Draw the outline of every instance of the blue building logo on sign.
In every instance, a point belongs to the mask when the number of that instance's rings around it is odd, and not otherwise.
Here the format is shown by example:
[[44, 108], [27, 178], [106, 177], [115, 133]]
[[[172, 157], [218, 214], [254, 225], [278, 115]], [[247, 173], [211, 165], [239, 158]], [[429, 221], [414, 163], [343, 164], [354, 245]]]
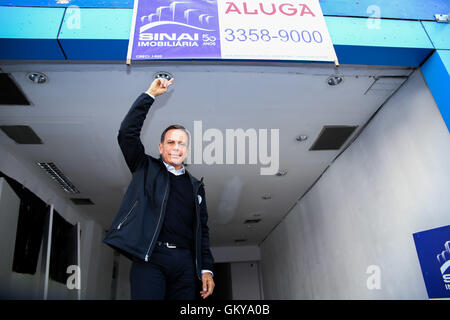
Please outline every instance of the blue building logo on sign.
[[438, 261], [441, 265], [440, 270], [442, 274], [443, 280], [445, 284], [445, 288], [450, 291], [450, 241], [447, 241], [444, 246], [445, 248], [446, 249], [436, 256]]
[[450, 226], [446, 226], [413, 234], [414, 240], [424, 280], [429, 298], [450, 298]]

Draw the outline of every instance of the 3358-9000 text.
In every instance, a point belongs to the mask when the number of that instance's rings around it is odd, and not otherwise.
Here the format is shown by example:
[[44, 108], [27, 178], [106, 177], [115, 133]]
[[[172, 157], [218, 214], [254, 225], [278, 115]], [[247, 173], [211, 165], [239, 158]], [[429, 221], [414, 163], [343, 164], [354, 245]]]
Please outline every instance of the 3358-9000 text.
[[261, 41], [268, 42], [274, 40], [279, 40], [283, 42], [306, 43], [322, 43], [323, 39], [322, 34], [316, 30], [312, 31], [306, 30], [286, 30], [282, 29], [272, 33], [267, 29], [241, 29], [243, 28], [235, 29], [228, 28], [224, 30], [226, 36], [224, 39], [228, 41], [253, 41], [251, 42]]

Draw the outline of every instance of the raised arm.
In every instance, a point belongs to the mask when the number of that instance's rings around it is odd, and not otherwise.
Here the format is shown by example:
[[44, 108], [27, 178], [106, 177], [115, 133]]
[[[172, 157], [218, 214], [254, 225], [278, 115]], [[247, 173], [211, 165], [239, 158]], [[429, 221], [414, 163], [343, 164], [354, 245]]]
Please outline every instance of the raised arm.
[[140, 133], [147, 114], [156, 97], [166, 92], [174, 80], [173, 78], [169, 81], [163, 78], [158, 78], [153, 81], [145, 93], [143, 93], [137, 98], [121, 123], [117, 139], [127, 164], [131, 172], [136, 171], [142, 164], [145, 157], [145, 150], [140, 138]]

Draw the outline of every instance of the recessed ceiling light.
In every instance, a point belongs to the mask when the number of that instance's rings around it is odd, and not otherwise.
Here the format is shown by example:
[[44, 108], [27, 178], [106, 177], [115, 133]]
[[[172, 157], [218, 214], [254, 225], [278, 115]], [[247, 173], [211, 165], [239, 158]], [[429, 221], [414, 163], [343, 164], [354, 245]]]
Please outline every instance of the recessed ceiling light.
[[42, 73], [36, 72], [32, 72], [27, 75], [27, 76], [29, 80], [35, 83], [40, 84], [47, 82], [48, 79], [46, 75]]
[[343, 79], [342, 77], [338, 76], [330, 76], [327, 80], [328, 85], [333, 86], [337, 85], [341, 83], [342, 83]]
[[300, 142], [307, 140], [309, 138], [305, 135], [300, 135], [296, 137], [296, 139], [299, 143]]
[[170, 73], [165, 71], [161, 71], [154, 73], [153, 78], [154, 79], [160, 78], [164, 78], [168, 80], [172, 79], [173, 77], [174, 76]]
[[287, 173], [287, 171], [288, 170], [284, 169], [279, 171], [274, 175], [279, 176], [285, 176]]

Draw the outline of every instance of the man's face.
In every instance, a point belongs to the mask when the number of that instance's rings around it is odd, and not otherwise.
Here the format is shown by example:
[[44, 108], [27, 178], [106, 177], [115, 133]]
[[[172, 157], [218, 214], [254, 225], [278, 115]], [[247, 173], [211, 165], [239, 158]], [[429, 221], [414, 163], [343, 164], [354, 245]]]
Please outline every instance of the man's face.
[[187, 156], [188, 148], [188, 137], [185, 131], [180, 129], [172, 129], [166, 132], [164, 142], [159, 144], [159, 151], [161, 155], [163, 160], [168, 164], [174, 166], [176, 170], [181, 169], [182, 163]]

